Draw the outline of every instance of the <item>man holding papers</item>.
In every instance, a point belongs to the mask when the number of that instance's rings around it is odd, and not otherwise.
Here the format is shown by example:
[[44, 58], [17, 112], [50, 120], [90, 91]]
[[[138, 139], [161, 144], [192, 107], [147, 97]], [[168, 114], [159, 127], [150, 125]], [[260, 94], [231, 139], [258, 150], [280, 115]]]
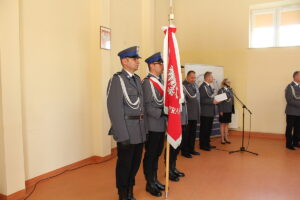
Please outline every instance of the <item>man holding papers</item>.
[[206, 72], [204, 75], [204, 81], [201, 85], [199, 89], [200, 95], [201, 117], [200, 118], [200, 149], [207, 151], [210, 151], [212, 147], [210, 144], [210, 137], [212, 129], [213, 121], [215, 114], [215, 105], [221, 102], [216, 100], [215, 101], [214, 93], [212, 88], [210, 84], [213, 82], [213, 77], [212, 72]]

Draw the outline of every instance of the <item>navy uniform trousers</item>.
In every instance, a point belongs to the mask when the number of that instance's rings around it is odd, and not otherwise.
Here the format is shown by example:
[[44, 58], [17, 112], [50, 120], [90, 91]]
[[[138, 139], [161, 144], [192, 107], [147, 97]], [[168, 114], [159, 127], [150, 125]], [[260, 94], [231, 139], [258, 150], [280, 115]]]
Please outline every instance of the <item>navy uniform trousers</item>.
[[117, 143], [117, 154], [118, 156], [116, 170], [116, 185], [119, 190], [125, 192], [130, 187], [135, 185], [135, 177], [139, 169], [142, 157], [143, 147], [143, 143], [137, 144], [130, 144], [124, 145], [120, 143]]
[[286, 146], [288, 147], [297, 146], [300, 139], [300, 116], [288, 115], [286, 115], [286, 124], [287, 122], [286, 131]]
[[157, 173], [158, 167], [158, 162], [159, 158], [162, 153], [164, 146], [164, 140], [165, 132], [155, 132], [149, 131], [148, 135], [148, 139], [145, 144], [145, 153], [143, 163], [145, 178], [146, 176], [147, 181], [153, 181]]
[[182, 145], [181, 149], [183, 153], [190, 153], [194, 152], [194, 148], [196, 136], [197, 126], [197, 120], [188, 120], [188, 124], [185, 131], [182, 132]]
[[210, 148], [210, 137], [212, 130], [213, 123], [214, 117], [209, 117], [201, 116], [200, 119], [200, 148]]

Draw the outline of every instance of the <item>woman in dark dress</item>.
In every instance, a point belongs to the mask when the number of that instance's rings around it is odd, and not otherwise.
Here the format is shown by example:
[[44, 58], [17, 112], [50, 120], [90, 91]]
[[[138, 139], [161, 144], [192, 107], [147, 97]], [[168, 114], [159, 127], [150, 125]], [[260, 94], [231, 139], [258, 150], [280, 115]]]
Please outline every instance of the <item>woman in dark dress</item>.
[[233, 93], [230, 87], [230, 83], [231, 84], [229, 80], [225, 78], [222, 82], [221, 84], [221, 88], [219, 89], [218, 94], [226, 93], [227, 97], [227, 100], [224, 101], [219, 104], [218, 105], [219, 116], [220, 128], [221, 135], [222, 139], [221, 143], [224, 144], [229, 144], [231, 143], [228, 138], [228, 127], [231, 122], [232, 113], [234, 113], [234, 98]]

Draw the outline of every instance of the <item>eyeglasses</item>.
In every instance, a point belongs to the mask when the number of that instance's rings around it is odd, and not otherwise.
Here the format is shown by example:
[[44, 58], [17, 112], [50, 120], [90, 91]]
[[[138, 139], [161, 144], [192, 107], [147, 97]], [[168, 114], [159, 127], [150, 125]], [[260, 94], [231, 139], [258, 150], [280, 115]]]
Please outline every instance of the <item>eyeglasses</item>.
[[153, 64], [163, 64], [163, 62], [153, 62]]

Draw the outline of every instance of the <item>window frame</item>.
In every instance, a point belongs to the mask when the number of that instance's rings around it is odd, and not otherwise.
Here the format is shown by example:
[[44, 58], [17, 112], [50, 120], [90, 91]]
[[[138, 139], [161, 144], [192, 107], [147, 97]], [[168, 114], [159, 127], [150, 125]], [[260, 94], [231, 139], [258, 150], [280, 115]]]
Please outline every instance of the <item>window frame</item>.
[[[300, 3], [296, 3], [298, 4], [286, 5], [282, 5], [274, 6], [274, 4], [271, 5], [273, 6], [267, 6], [263, 8], [258, 6], [257, 9], [255, 6], [251, 8], [250, 7], [249, 18], [249, 42], [248, 44], [250, 49], [263, 48], [269, 48], [288, 47], [299, 47], [300, 45], [279, 46], [280, 33], [279, 28], [280, 30], [281, 18], [281, 14], [282, 12], [291, 11], [295, 11], [299, 10], [300, 12]], [[264, 47], [252, 47], [252, 40], [253, 26], [255, 22], [255, 16], [261, 14], [274, 14], [273, 21], [274, 35], [274, 39], [273, 44], [272, 46]]]

